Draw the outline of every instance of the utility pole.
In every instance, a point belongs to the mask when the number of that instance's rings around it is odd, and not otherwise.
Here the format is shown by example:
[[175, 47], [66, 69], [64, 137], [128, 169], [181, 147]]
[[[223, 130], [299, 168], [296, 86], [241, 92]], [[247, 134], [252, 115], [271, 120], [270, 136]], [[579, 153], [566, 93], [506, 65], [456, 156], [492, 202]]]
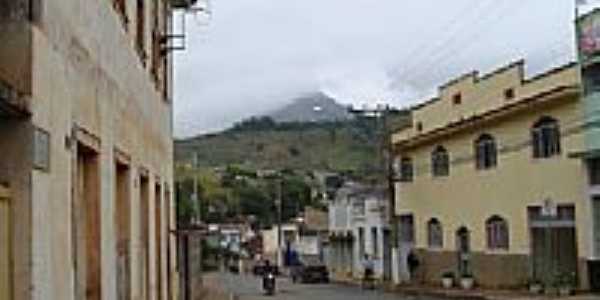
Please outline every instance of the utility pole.
[[283, 205], [282, 192], [282, 185], [283, 183], [281, 178], [277, 178], [277, 197], [276, 201], [277, 207], [277, 224], [278, 222], [277, 231], [277, 264], [279, 268], [283, 267], [282, 241], [283, 237], [282, 236], [282, 209]]
[[388, 105], [379, 105], [373, 109], [357, 109], [351, 108], [350, 113], [363, 116], [371, 116], [375, 117], [377, 121], [381, 121], [381, 126], [378, 133], [381, 135], [379, 142], [379, 150], [383, 157], [382, 160], [382, 164], [384, 167], [385, 177], [387, 185], [387, 202], [388, 200], [387, 211], [388, 223], [390, 230], [389, 253], [392, 254], [398, 243], [398, 227], [396, 223], [395, 210], [396, 212], [395, 193], [395, 186], [396, 180], [394, 166], [394, 150], [390, 120], [390, 114], [399, 112]]
[[199, 196], [198, 185], [198, 153], [194, 151], [193, 162], [193, 170], [194, 174], [193, 179], [194, 177], [193, 184], [193, 190], [192, 201], [193, 201], [196, 212], [197, 224], [201, 221], [202, 217], [201, 212], [201, 208]]

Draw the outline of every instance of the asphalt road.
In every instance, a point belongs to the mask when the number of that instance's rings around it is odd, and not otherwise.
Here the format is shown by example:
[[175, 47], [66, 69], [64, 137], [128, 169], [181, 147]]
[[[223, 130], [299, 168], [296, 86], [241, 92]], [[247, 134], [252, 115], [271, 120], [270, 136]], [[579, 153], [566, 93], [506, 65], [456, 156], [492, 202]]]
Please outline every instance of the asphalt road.
[[363, 290], [358, 287], [336, 284], [294, 284], [289, 280], [285, 278], [278, 278], [277, 283], [277, 293], [273, 296], [265, 296], [261, 289], [261, 278], [250, 275], [236, 275], [221, 273], [210, 275], [214, 281], [218, 282], [221, 287], [229, 292], [233, 292], [238, 296], [240, 300], [316, 300], [324, 299], [329, 300], [369, 300], [373, 299], [384, 300], [398, 299], [407, 300], [440, 300], [438, 299], [413, 297], [387, 293], [374, 290]]

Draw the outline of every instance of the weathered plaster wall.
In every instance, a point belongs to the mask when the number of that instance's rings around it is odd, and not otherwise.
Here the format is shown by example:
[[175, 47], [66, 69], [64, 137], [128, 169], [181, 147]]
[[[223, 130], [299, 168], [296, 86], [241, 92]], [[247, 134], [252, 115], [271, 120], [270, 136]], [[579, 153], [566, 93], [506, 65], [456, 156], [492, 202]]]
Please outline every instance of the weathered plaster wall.
[[[132, 255], [138, 254], [140, 213], [138, 170], [142, 167], [150, 171], [150, 187], [154, 187], [158, 177], [160, 186], [172, 186], [171, 105], [162, 99], [162, 93], [155, 88], [147, 68], [141, 64], [133, 46], [132, 34], [134, 27], [130, 24], [129, 31], [125, 30], [119, 17], [112, 8], [112, 1], [94, 1], [63, 0], [59, 1], [44, 1], [39, 22], [32, 30], [33, 55], [32, 68], [32, 123], [51, 133], [51, 168], [49, 172], [34, 171], [32, 175], [33, 211], [33, 299], [74, 299], [73, 290], [74, 285], [71, 214], [73, 157], [74, 153], [73, 128], [81, 128], [100, 140], [101, 247], [102, 275], [102, 299], [116, 299], [116, 230], [114, 218], [115, 202], [115, 148], [131, 157]], [[132, 273], [133, 299], [140, 299], [138, 271], [141, 261], [134, 259]], [[155, 264], [151, 263], [149, 272], [153, 291], [157, 281], [154, 269]], [[149, 211], [154, 211], [154, 193], [150, 193]], [[154, 240], [150, 241], [151, 261], [155, 258]], [[166, 254], [162, 254], [163, 271], [166, 269]], [[132, 7], [128, 7], [131, 20], [135, 21]], [[155, 228], [151, 224], [149, 237], [153, 237]], [[150, 33], [146, 45], [150, 49]], [[163, 287], [163, 300], [167, 290]], [[126, 1], [130, 6], [136, 1]], [[164, 271], [162, 281], [167, 280]], [[166, 252], [166, 244], [161, 247]], [[153, 300], [157, 295], [151, 293]]]

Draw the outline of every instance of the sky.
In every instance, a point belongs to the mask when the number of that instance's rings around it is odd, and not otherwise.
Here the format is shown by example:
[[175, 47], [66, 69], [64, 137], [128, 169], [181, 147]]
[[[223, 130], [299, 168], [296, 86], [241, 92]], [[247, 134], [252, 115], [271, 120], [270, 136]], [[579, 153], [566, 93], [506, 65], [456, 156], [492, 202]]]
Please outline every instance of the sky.
[[384, 103], [402, 107], [421, 102], [434, 95], [438, 86], [465, 73], [475, 70], [485, 73], [520, 59], [525, 59], [527, 77], [575, 59], [574, 32], [574, 0], [422, 0], [416, 1], [380, 0], [209, 0], [209, 14], [188, 14], [186, 18], [186, 51], [177, 52], [175, 58], [175, 135], [181, 138], [221, 130], [244, 118], [268, 113], [304, 94], [321, 91], [343, 103], [360, 106]]

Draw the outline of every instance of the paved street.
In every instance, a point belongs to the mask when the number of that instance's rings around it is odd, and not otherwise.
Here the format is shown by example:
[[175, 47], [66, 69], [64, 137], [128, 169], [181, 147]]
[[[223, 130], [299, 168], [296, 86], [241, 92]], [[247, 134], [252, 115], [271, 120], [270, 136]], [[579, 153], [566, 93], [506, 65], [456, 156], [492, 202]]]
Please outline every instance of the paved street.
[[436, 300], [429, 298], [425, 298], [409, 297], [375, 291], [369, 291], [363, 290], [357, 287], [335, 284], [317, 285], [294, 284], [285, 278], [279, 278], [277, 282], [278, 286], [278, 291], [274, 297], [264, 296], [260, 288], [260, 278], [249, 275], [240, 276], [220, 273], [211, 275], [211, 281], [219, 283], [227, 291], [234, 292], [238, 295], [240, 300], [257, 300], [266, 299], [289, 300], [318, 300], [322, 299], [333, 300], [363, 300], [374, 299], [389, 300], [393, 299], [420, 300]]

